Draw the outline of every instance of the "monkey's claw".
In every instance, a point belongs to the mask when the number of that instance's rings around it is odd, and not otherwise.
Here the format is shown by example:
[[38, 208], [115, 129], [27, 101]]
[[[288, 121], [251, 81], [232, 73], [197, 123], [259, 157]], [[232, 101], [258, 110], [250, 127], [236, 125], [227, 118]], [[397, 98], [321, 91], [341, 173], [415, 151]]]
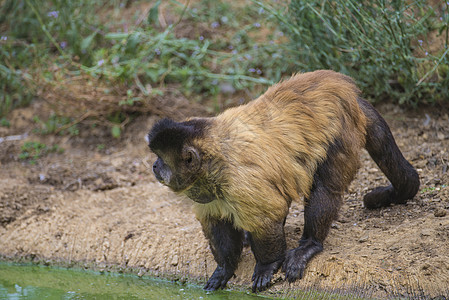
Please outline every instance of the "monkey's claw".
[[315, 255], [323, 250], [322, 244], [312, 239], [308, 239], [300, 242], [300, 246], [287, 252], [286, 257], [284, 263], [282, 267], [282, 271], [285, 272], [285, 278], [288, 282], [292, 283], [298, 279], [302, 279], [304, 275], [304, 272], [308, 262]]
[[229, 274], [231, 272], [228, 272], [223, 268], [219, 266], [218, 265], [216, 269], [206, 284], [203, 289], [207, 291], [213, 291], [219, 289], [223, 289], [227, 286], [226, 285], [229, 280], [233, 275], [233, 273]]
[[262, 291], [268, 288], [270, 285], [273, 275], [279, 268], [282, 263], [282, 261], [276, 261], [274, 262], [269, 264], [265, 264], [257, 263], [255, 267], [254, 273], [252, 277], [253, 284], [252, 289], [253, 292]]
[[307, 263], [303, 258], [299, 256], [296, 250], [299, 250], [297, 249], [293, 249], [289, 251], [288, 250], [286, 257], [286, 259], [282, 267], [282, 271], [285, 272], [285, 278], [290, 284], [298, 279], [302, 279], [304, 275], [304, 271]]
[[262, 291], [268, 288], [272, 278], [272, 273], [268, 273], [270, 274], [263, 274], [259, 275], [254, 278], [254, 284], [253, 282], [252, 290], [253, 292]]

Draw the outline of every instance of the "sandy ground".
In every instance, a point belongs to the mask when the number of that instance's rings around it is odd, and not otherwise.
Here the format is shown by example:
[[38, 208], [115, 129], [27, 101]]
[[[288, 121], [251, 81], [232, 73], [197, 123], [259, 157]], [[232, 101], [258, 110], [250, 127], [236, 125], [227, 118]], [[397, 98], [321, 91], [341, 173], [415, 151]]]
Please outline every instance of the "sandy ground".
[[[144, 136], [157, 118], [152, 116], [140, 116], [128, 126], [121, 139], [112, 139], [104, 128], [80, 124], [80, 136], [38, 135], [30, 130], [37, 125], [31, 119], [41, 109], [42, 103], [38, 101], [30, 107], [13, 111], [8, 118], [11, 122], [10, 128], [0, 127], [0, 137], [29, 133], [28, 138], [17, 141], [4, 141], [0, 143], [0, 256], [9, 260], [30, 260], [47, 264], [60, 264], [129, 271], [191, 281], [206, 281], [216, 266], [200, 227], [192, 212], [190, 200], [180, 198], [156, 182], [151, 172], [151, 167], [154, 157], [147, 149]], [[390, 125], [400, 148], [418, 170], [422, 183], [419, 194], [406, 205], [370, 211], [363, 208], [362, 197], [372, 187], [385, 184], [386, 180], [366, 152], [362, 157], [362, 167], [347, 193], [339, 218], [333, 225], [323, 252], [309, 263], [304, 279], [290, 285], [282, 281], [283, 274], [277, 273], [275, 283], [266, 294], [291, 296], [299, 289], [320, 289], [342, 293], [350, 291], [366, 296], [380, 298], [388, 296], [428, 297], [449, 296], [449, 116], [447, 111], [405, 112], [396, 106], [383, 106], [381, 111]], [[20, 148], [27, 141], [39, 141], [48, 145], [56, 144], [65, 149], [64, 153], [51, 153], [39, 159], [35, 165], [19, 160]], [[299, 202], [292, 206], [285, 226], [289, 248], [295, 247], [303, 227], [303, 205]], [[250, 250], [246, 247], [235, 278], [231, 279], [229, 286], [242, 286], [248, 290], [255, 261]]]

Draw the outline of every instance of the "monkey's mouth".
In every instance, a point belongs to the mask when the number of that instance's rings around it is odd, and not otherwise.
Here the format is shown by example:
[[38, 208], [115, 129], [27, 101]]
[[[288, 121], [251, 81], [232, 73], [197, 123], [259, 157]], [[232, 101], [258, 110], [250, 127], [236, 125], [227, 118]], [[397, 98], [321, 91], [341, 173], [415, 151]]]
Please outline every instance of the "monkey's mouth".
[[183, 186], [179, 185], [176, 181], [177, 180], [172, 180], [172, 182], [166, 182], [163, 177], [160, 176], [155, 174], [156, 179], [162, 184], [165, 186], [166, 186], [176, 193], [181, 193], [185, 191], [187, 189]]
[[164, 180], [160, 175], [159, 173], [153, 171], [153, 173], [156, 179], [162, 184], [167, 185]]

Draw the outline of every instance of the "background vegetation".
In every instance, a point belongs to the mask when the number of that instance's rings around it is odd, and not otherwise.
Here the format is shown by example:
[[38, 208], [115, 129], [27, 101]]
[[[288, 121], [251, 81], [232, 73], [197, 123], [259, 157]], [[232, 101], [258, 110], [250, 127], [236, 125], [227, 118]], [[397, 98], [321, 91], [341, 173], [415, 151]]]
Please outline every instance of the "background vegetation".
[[6, 125], [8, 112], [16, 107], [26, 105], [37, 95], [55, 106], [56, 115], [52, 115], [53, 120], [38, 120], [42, 124], [61, 124], [62, 129], [54, 128], [53, 132], [78, 132], [71, 127], [82, 119], [90, 117], [99, 118], [110, 124], [113, 136], [120, 136], [120, 130], [129, 120], [129, 114], [148, 109], [148, 100], [168, 92], [172, 87], [192, 101], [206, 101], [208, 106], [217, 109], [224, 103], [217, 103], [217, 95], [251, 89], [255, 86], [269, 85], [294, 72], [326, 68], [345, 73], [355, 78], [367, 98], [373, 101], [389, 101], [411, 106], [448, 102], [449, 76], [448, 34], [449, 30], [449, 3], [429, 0], [404, 1], [392, 0], [360, 1], [355, 0], [319, 1], [292, 0], [287, 6], [280, 1], [240, 1], [236, 2], [207, 0], [189, 1], [183, 4], [175, 0], [160, 1], [104, 0], [82, 1], [59, 0], [49, 1], [23, 0], [0, 0], [0, 117]]
[[448, 15], [449, 2], [435, 1], [435, 9], [430, 6], [431, 1], [423, 0], [409, 1], [387, 0], [363, 1], [354, 0], [336, 1], [313, 1], [293, 0], [289, 7], [287, 19], [273, 11], [289, 38], [289, 47], [297, 56], [296, 64], [299, 69], [312, 69], [319, 68], [332, 69], [349, 75], [356, 79], [372, 101], [385, 99], [402, 104], [413, 105], [443, 101], [448, 99], [449, 78], [448, 31], [449, 13]]

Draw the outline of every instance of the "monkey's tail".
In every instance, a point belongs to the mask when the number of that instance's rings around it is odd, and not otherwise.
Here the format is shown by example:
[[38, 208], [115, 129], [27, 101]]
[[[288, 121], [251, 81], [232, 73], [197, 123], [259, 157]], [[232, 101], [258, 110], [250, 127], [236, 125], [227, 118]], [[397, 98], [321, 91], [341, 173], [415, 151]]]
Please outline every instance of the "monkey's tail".
[[399, 149], [389, 128], [386, 122], [370, 103], [362, 99], [358, 99], [360, 107], [367, 117], [366, 140], [365, 148], [384, 174], [385, 174], [391, 183], [391, 185], [382, 187], [378, 187], [365, 195], [364, 200], [365, 207], [371, 209], [387, 206], [393, 203], [398, 204], [405, 204], [408, 199], [412, 199], [418, 191], [420, 184], [418, 173], [415, 169], [404, 157]]

